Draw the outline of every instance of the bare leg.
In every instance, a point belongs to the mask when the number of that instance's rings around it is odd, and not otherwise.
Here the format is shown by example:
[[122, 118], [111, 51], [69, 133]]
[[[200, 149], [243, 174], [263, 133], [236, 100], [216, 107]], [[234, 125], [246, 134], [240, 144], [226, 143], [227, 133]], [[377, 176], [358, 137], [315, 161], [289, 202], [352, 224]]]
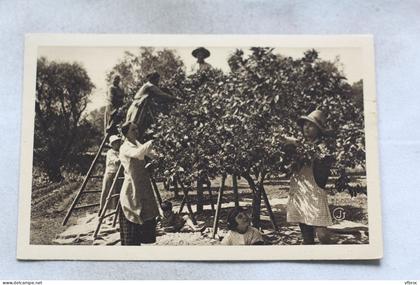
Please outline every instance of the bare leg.
[[186, 223], [186, 224], [191, 230], [196, 231], [196, 227], [191, 219], [188, 215], [184, 215], [183, 218]]
[[190, 217], [188, 215], [184, 215], [183, 218], [186, 223], [185, 223], [191, 230], [195, 232], [202, 231], [205, 229], [205, 226], [200, 227], [194, 224]]

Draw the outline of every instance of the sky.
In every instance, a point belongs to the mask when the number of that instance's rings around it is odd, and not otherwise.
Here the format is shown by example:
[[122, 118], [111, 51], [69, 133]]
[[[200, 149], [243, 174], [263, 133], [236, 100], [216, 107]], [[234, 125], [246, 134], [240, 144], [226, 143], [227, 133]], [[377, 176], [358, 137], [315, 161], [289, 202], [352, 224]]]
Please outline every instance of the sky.
[[[105, 105], [105, 98], [108, 87], [106, 81], [106, 75], [119, 61], [124, 55], [125, 50], [138, 55], [138, 47], [72, 47], [52, 46], [50, 47], [40, 47], [38, 50], [38, 57], [45, 57], [49, 60], [61, 62], [76, 62], [81, 64], [86, 70], [93, 83], [96, 87], [90, 97], [86, 112], [88, 112]], [[342, 69], [350, 84], [361, 79], [363, 74], [363, 66], [361, 49], [355, 48], [317, 48], [320, 58], [326, 60], [334, 61], [338, 55], [340, 60]], [[205, 60], [214, 67], [222, 69], [225, 72], [229, 72], [229, 67], [227, 61], [229, 55], [233, 53], [237, 48], [219, 47], [208, 48], [212, 55]], [[191, 66], [197, 61], [191, 54], [195, 47], [187, 48], [188, 47], [178, 48], [165, 47], [175, 51], [183, 61], [187, 69], [187, 73], [191, 70]], [[302, 57], [304, 52], [311, 47], [306, 48], [275, 48], [275, 53], [296, 58]], [[249, 49], [243, 48], [245, 56], [249, 53]]]

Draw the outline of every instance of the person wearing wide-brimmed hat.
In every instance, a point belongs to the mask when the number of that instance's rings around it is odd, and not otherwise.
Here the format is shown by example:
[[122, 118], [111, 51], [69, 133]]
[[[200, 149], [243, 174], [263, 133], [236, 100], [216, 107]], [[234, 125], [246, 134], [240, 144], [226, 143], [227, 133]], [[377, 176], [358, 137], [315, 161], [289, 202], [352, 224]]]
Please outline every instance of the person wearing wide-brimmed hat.
[[118, 75], [114, 75], [112, 85], [109, 89], [106, 98], [106, 102], [107, 102], [105, 111], [104, 122], [105, 133], [109, 127], [111, 123], [111, 120], [112, 114], [116, 113], [120, 108], [124, 106], [124, 102], [125, 96], [123, 89], [120, 87], [121, 77]]
[[[140, 111], [144, 107], [146, 100], [154, 100], [165, 103], [172, 103], [180, 100], [176, 97], [164, 91], [159, 88], [160, 74], [156, 72], [150, 72], [146, 77], [147, 81], [137, 92], [134, 97], [134, 100], [128, 109], [125, 122], [134, 122], [141, 129], [147, 128], [150, 123], [150, 118], [146, 116], [141, 118], [140, 115]], [[143, 131], [139, 132], [143, 134]]]
[[[287, 221], [290, 223], [298, 223], [300, 227], [304, 244], [314, 244], [314, 239], [316, 235], [320, 243], [332, 243], [326, 227], [332, 225], [332, 220], [328, 205], [327, 195], [325, 191], [325, 187], [330, 174], [331, 162], [331, 158], [326, 154], [320, 153], [318, 157], [309, 163], [302, 163], [295, 170], [291, 177], [290, 182], [289, 200], [287, 206]], [[297, 122], [302, 130], [305, 141], [316, 146], [319, 152], [325, 151], [325, 146], [322, 142], [322, 137], [329, 134], [325, 124], [326, 122], [325, 116], [321, 110], [315, 110], [308, 115], [300, 117]]]
[[210, 56], [210, 51], [203, 47], [198, 47], [192, 51], [192, 56], [196, 58], [197, 58], [197, 62], [193, 65], [191, 70], [193, 74], [194, 73], [211, 69], [213, 67], [208, 63], [204, 60]]

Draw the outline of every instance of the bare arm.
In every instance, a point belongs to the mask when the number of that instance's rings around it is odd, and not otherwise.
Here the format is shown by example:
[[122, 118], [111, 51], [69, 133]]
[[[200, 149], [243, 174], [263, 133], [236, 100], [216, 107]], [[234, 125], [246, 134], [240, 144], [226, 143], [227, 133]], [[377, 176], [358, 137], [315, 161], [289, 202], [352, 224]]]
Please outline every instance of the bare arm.
[[163, 91], [159, 88], [153, 85], [149, 87], [149, 90], [153, 95], [158, 97], [159, 98], [169, 101], [178, 101], [180, 100], [176, 97], [170, 94]]
[[293, 137], [283, 135], [282, 133], [274, 132], [272, 136], [272, 144], [280, 143], [283, 144], [287, 145], [289, 144], [293, 145], [297, 145], [298, 139]]

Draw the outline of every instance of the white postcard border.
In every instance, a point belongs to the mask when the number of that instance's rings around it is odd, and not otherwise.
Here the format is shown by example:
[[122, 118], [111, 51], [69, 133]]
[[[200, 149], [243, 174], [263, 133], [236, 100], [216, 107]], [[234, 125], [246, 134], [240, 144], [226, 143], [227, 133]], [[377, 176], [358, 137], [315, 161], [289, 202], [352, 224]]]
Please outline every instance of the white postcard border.
[[[331, 35], [327, 36], [313, 35], [293, 35], [288, 36], [268, 35], [140, 35], [80, 34], [30, 34], [26, 36], [24, 67], [24, 90], [22, 108], [22, 117], [19, 204], [19, 219], [17, 243], [17, 259], [51, 260], [219, 260], [264, 260], [341, 259], [379, 259], [383, 255], [380, 187], [375, 80], [373, 37], [368, 35]], [[177, 47], [192, 47], [197, 45], [211, 47], [240, 47], [259, 46], [309, 48], [325, 47], [342, 48], [361, 48], [364, 59], [364, 99], [367, 177], [369, 234], [369, 244], [361, 245], [294, 245], [246, 246], [246, 251], [244, 246], [142, 246], [138, 247], [116, 246], [98, 246], [30, 245], [30, 226], [31, 190], [35, 104], [35, 92], [37, 53], [38, 47], [45, 46], [123, 47], [138, 46]]]

